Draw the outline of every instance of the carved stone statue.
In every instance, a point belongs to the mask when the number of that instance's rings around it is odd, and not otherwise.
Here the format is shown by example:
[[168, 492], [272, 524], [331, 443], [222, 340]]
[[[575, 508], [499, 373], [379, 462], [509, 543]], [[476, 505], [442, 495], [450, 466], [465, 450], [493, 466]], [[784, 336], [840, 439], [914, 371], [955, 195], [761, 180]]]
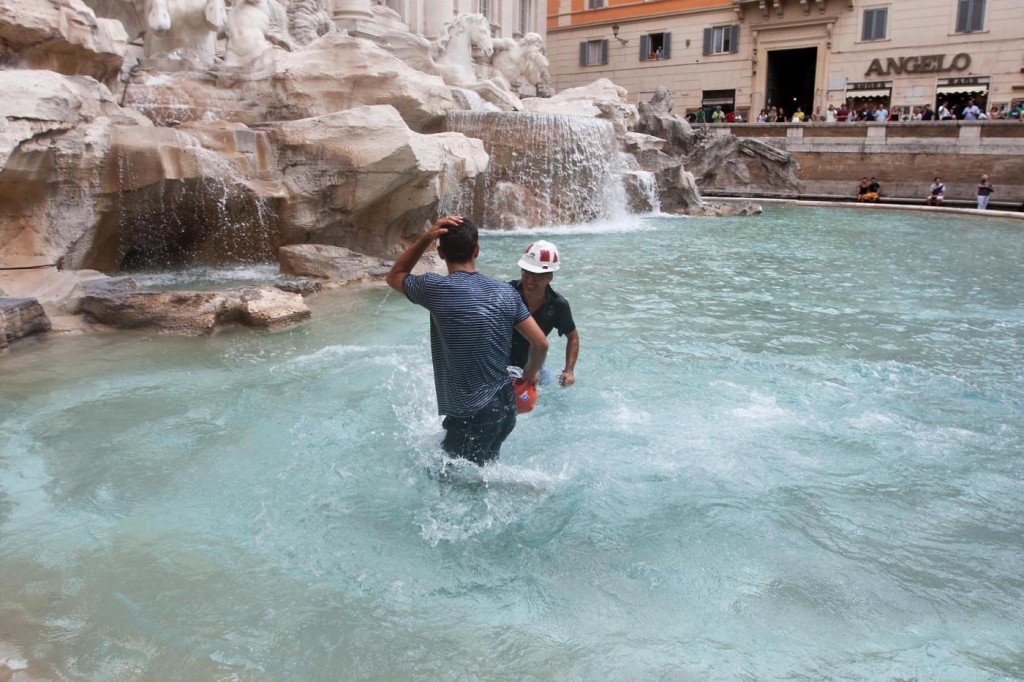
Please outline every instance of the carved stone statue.
[[462, 14], [456, 16], [446, 24], [437, 40], [432, 44], [424, 38], [407, 32], [390, 32], [383, 35], [386, 46], [397, 56], [418, 70], [441, 76], [446, 84], [475, 91], [485, 99], [509, 109], [518, 110], [522, 108], [521, 103], [513, 93], [507, 81], [501, 76], [491, 79], [479, 80], [474, 67], [473, 53], [475, 48], [489, 61], [494, 52], [494, 43], [487, 18], [481, 14]]
[[549, 61], [544, 53], [543, 39], [538, 33], [529, 32], [519, 40], [511, 39], [497, 39], [493, 41], [495, 51], [491, 61], [492, 71], [503, 77], [516, 90], [524, 84], [536, 87], [545, 81], [549, 66]]
[[293, 39], [298, 46], [305, 46], [317, 38], [333, 30], [334, 26], [326, 0], [290, 0], [287, 7], [287, 14], [289, 31]]
[[139, 0], [146, 20], [144, 43], [145, 55], [149, 58], [163, 58], [173, 60], [182, 60], [186, 65], [201, 68], [212, 66], [214, 62], [217, 35], [224, 28], [226, 20], [226, 9], [224, 0]]
[[293, 49], [294, 45], [288, 33], [288, 19], [285, 9], [275, 0], [237, 0], [227, 16], [225, 31], [227, 38], [224, 66], [233, 67], [253, 66], [276, 45], [289, 50]]

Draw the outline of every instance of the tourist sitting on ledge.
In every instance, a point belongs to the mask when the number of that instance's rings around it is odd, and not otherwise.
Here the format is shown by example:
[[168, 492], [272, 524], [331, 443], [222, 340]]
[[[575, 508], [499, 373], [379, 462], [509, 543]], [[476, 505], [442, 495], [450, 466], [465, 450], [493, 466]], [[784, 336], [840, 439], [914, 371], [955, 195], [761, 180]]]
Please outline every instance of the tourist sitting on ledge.
[[874, 177], [869, 182], [867, 177], [863, 177], [859, 183], [857, 200], [860, 202], [877, 202], [879, 197], [880, 186]]
[[939, 206], [941, 205], [944, 198], [945, 186], [941, 181], [939, 177], [935, 177], [934, 182], [930, 185], [928, 197], [926, 199], [926, 205]]

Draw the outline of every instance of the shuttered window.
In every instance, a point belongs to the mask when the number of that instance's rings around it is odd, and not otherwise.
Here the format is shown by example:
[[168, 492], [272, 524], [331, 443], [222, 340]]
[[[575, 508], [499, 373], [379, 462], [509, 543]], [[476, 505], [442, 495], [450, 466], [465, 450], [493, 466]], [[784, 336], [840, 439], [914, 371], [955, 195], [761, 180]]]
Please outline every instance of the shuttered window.
[[708, 28], [704, 29], [703, 44], [703, 54], [707, 55], [727, 53], [734, 53], [738, 51], [739, 41], [739, 24]]
[[671, 34], [666, 32], [642, 35], [640, 38], [640, 61], [650, 61], [661, 60], [670, 58], [671, 46]]
[[866, 9], [863, 16], [862, 41], [868, 41], [881, 40], [886, 38], [887, 23], [887, 8]]
[[608, 61], [608, 40], [592, 40], [580, 43], [580, 66], [605, 65]]
[[985, 0], [959, 0], [958, 5], [956, 32], [970, 32], [983, 30], [985, 5]]

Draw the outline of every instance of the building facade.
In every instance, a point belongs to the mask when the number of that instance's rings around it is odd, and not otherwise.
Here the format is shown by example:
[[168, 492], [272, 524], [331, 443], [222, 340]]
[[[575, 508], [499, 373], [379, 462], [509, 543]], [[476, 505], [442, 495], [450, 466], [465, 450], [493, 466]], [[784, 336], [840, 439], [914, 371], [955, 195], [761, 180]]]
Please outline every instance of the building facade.
[[330, 4], [336, 24], [352, 33], [374, 36], [385, 30], [405, 29], [432, 39], [439, 34], [446, 21], [456, 14], [471, 13], [482, 13], [488, 18], [494, 36], [507, 38], [531, 32], [539, 33], [543, 36], [546, 31], [546, 0], [334, 0]]
[[790, 115], [799, 107], [809, 116], [818, 108], [883, 104], [889, 109], [936, 108], [945, 101], [959, 112], [971, 98], [983, 111], [995, 106], [1003, 110], [1024, 99], [1024, 3], [1020, 0], [548, 0], [547, 39], [553, 86], [558, 90], [583, 85], [603, 76], [626, 88], [632, 103], [648, 100], [659, 85], [671, 90], [677, 114], [721, 106], [725, 112], [736, 110], [749, 120], [761, 110], [776, 106]]

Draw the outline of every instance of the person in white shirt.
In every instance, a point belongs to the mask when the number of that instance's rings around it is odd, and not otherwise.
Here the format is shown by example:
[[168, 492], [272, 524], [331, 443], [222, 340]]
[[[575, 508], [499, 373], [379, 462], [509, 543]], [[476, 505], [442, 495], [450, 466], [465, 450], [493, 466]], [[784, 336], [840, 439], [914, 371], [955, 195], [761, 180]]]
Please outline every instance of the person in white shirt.
[[967, 106], [962, 111], [962, 116], [963, 120], [978, 120], [982, 113], [979, 107], [975, 104], [973, 99], [969, 100]]
[[952, 115], [948, 107], [948, 101], [944, 101], [940, 106], [938, 110], [938, 120], [948, 120], [952, 118]]
[[889, 117], [889, 113], [885, 106], [881, 105], [874, 113], [875, 118], [876, 122], [886, 122]]
[[837, 121], [837, 113], [834, 105], [830, 104], [825, 114], [825, 121], [831, 123]]
[[941, 205], [944, 197], [945, 186], [939, 177], [935, 177], [934, 182], [930, 185], [928, 197], [926, 199], [926, 205], [930, 205], [937, 206]]

